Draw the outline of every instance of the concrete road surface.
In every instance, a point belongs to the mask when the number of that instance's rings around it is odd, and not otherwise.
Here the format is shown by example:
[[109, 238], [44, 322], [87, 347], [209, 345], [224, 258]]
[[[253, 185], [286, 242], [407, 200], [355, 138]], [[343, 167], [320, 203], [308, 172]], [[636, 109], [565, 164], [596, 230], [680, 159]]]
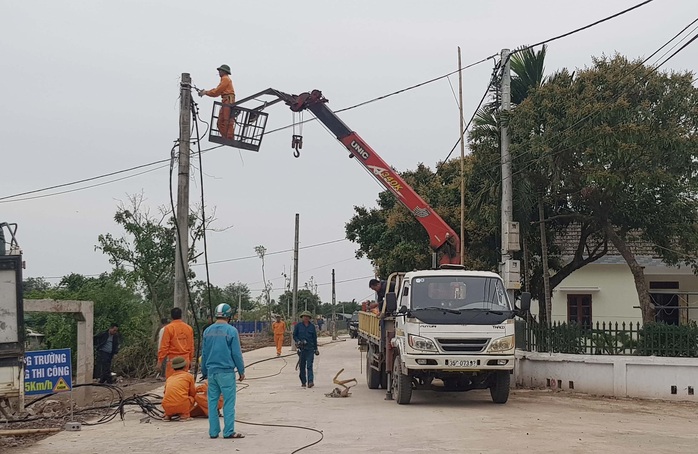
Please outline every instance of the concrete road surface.
[[[333, 453], [498, 453], [539, 452], [560, 453], [698, 452], [698, 405], [649, 401], [615, 400], [541, 391], [515, 391], [506, 405], [492, 404], [488, 391], [458, 393], [414, 392], [411, 405], [399, 406], [394, 402], [384, 401], [384, 390], [367, 390], [355, 339], [322, 346], [321, 355], [316, 360], [316, 388], [302, 389], [295, 370], [295, 357], [264, 362], [247, 369], [247, 387], [238, 391], [237, 418], [247, 422], [305, 426], [322, 431], [324, 438], [320, 443], [300, 452]], [[139, 423], [140, 414], [129, 413], [124, 422], [116, 420], [107, 424], [84, 428], [79, 432], [63, 432], [18, 452], [59, 454], [116, 453], [129, 454], [152, 453], [289, 453], [320, 438], [316, 432], [299, 429], [236, 424], [236, 429], [247, 436], [242, 440], [208, 439], [206, 419], [187, 422], [163, 422]], [[356, 377], [359, 382], [350, 398], [329, 398], [324, 395], [333, 388], [331, 380], [340, 368], [344, 368], [343, 378]], [[274, 355], [272, 347], [244, 354], [247, 363]]]

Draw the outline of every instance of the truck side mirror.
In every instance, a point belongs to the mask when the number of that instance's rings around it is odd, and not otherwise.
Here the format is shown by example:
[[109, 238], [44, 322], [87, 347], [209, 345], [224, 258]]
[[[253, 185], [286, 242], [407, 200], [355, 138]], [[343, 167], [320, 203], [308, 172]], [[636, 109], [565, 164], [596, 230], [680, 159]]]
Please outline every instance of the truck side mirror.
[[519, 306], [520, 311], [524, 312], [528, 312], [530, 310], [531, 298], [531, 293], [529, 292], [522, 292], [520, 298], [520, 308]]
[[390, 292], [385, 294], [385, 305], [386, 303], [385, 311], [387, 314], [394, 313], [397, 309], [397, 297], [395, 293], [394, 292]]
[[406, 305], [402, 305], [398, 312], [400, 314], [406, 314], [408, 311], [408, 309]]

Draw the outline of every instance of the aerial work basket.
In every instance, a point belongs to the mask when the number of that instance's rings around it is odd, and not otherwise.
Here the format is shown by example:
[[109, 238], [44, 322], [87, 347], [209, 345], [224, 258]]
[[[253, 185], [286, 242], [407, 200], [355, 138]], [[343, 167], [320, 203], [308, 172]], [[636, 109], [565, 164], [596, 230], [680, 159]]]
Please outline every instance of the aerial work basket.
[[233, 104], [224, 104], [220, 102], [214, 102], [209, 135], [209, 141], [220, 144], [252, 151], [258, 151], [260, 147], [265, 130], [268, 114], [259, 110], [249, 109]]

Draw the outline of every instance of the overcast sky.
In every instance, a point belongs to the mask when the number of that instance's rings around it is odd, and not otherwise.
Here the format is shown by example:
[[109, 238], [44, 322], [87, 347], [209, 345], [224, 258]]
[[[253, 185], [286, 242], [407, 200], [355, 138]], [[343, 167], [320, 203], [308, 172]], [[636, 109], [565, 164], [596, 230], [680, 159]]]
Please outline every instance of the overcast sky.
[[[571, 30], [634, 5], [640, 0], [608, 1], [513, 0], [495, 1], [245, 1], [20, 1], [0, 0], [0, 61], [3, 95], [0, 110], [3, 163], [0, 197], [93, 176], [166, 158], [178, 132], [179, 79], [182, 72], [190, 72], [195, 86], [212, 89], [219, 81], [215, 67], [229, 63], [238, 99], [270, 87], [294, 93], [320, 88], [335, 110], [445, 74], [457, 68], [457, 47], [461, 46], [464, 65], [509, 48], [531, 44]], [[213, 261], [254, 255], [254, 246], [263, 244], [270, 253], [293, 248], [294, 214], [299, 212], [301, 247], [343, 238], [355, 205], [374, 206], [380, 188], [319, 124], [305, 124], [301, 159], [292, 157], [290, 129], [266, 136], [259, 154], [223, 147], [204, 154], [206, 204], [217, 209], [217, 227], [233, 227], [209, 236], [209, 258]], [[105, 256], [94, 249], [99, 233], [122, 234], [112, 219], [118, 203], [130, 194], [143, 192], [152, 211], [169, 204], [167, 166], [147, 173], [89, 189], [38, 199], [0, 202], [0, 221], [16, 222], [26, 262], [25, 277], [46, 277], [53, 283], [67, 273], [98, 274], [111, 268]], [[443, 80], [342, 114], [341, 118], [397, 170], [412, 169], [421, 161], [431, 167], [444, 158], [458, 137], [458, 109], [447, 80]], [[549, 45], [546, 70], [588, 66], [592, 57], [617, 52], [633, 57], [648, 56], [698, 15], [696, 0], [657, 0], [632, 12]], [[372, 295], [366, 284], [373, 270], [368, 260], [354, 260], [356, 245], [343, 241], [300, 251], [300, 286], [313, 276], [323, 301], [330, 301], [330, 270], [337, 271], [337, 300], [363, 299]], [[259, 259], [245, 259], [210, 265], [212, 282], [220, 286], [237, 281], [248, 283], [256, 296], [262, 287]], [[492, 61], [464, 71], [464, 108], [469, 118], [489, 80]], [[267, 257], [267, 275], [279, 290], [283, 287], [282, 271], [291, 272], [291, 252]], [[695, 70], [698, 45], [693, 45], [666, 64], [669, 70]], [[283, 105], [269, 109], [269, 130], [289, 123], [293, 116]], [[196, 98], [203, 118], [208, 120], [213, 100]], [[191, 199], [198, 200], [199, 183], [191, 184]], [[198, 277], [204, 278], [204, 267], [195, 267]], [[457, 91], [457, 76], [450, 79]]]

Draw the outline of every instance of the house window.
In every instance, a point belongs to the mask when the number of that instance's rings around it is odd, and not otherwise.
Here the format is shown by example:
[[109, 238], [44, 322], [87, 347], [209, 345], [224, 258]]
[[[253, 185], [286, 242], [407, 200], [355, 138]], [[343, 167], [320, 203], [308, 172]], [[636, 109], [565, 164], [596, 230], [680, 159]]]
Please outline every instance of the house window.
[[679, 296], [675, 291], [679, 289], [679, 282], [669, 281], [654, 281], [649, 283], [651, 301], [655, 304], [655, 321], [674, 325], [679, 325], [680, 317]]
[[567, 305], [568, 323], [576, 323], [586, 328], [590, 328], [592, 324], [592, 299], [590, 294], [567, 294]]

